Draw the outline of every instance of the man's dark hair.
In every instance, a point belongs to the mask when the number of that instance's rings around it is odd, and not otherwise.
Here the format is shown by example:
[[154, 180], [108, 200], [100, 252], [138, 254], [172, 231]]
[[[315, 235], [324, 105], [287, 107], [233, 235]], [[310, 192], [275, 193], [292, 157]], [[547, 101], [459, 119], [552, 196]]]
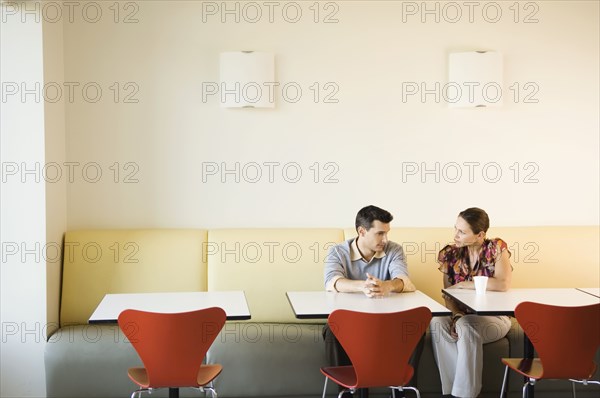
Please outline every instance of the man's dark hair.
[[459, 213], [459, 217], [463, 218], [469, 225], [473, 233], [477, 234], [482, 231], [487, 232], [490, 223], [488, 215], [485, 211], [479, 208], [473, 207], [465, 210]]
[[355, 227], [357, 231], [360, 226], [364, 227], [367, 231], [371, 228], [374, 221], [376, 220], [386, 224], [390, 223], [393, 219], [392, 214], [387, 211], [373, 205], [369, 205], [361, 209], [357, 214], [355, 222]]

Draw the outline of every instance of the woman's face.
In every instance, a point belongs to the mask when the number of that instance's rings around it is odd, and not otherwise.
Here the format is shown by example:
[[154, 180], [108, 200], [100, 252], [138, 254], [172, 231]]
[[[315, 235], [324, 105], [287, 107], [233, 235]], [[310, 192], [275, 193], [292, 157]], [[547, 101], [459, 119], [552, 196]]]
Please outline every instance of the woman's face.
[[459, 216], [456, 221], [455, 226], [454, 242], [457, 247], [461, 247], [468, 246], [478, 243], [482, 240], [483, 232], [481, 232], [478, 234], [474, 234], [468, 222]]

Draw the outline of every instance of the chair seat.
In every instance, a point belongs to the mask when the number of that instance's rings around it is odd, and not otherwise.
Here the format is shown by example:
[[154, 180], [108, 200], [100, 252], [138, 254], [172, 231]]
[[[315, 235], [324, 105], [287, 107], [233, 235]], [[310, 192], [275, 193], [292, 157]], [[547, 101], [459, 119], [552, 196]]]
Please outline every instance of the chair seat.
[[143, 388], [147, 388], [149, 387], [148, 376], [145, 368], [135, 367], [137, 368], [129, 368], [128, 371], [128, 375], [131, 380], [139, 386]]
[[[522, 375], [537, 380], [543, 378], [554, 378], [547, 375], [544, 377], [544, 369], [541, 360], [538, 358], [531, 359], [523, 358], [502, 358], [502, 363], [506, 365], [513, 370]], [[556, 378], [577, 379], [587, 380], [591, 379], [596, 370], [596, 366], [595, 363], [589, 375], [582, 377], [579, 375], [570, 375], [566, 374]]]
[[356, 374], [353, 366], [339, 366], [335, 367], [322, 367], [321, 370], [322, 374], [331, 379], [338, 384], [343, 386], [347, 388], [355, 388], [357, 384]]
[[[209, 383], [221, 373], [223, 367], [219, 364], [213, 364], [209, 365], [202, 365], [198, 373], [197, 380], [197, 387], [204, 386]], [[148, 376], [146, 369], [142, 367], [137, 367], [128, 369], [128, 375], [131, 380], [142, 388], [146, 388], [150, 387]], [[173, 385], [172, 387], [193, 387], [191, 386], [177, 386]]]
[[533, 359], [521, 358], [502, 358], [502, 363], [518, 373], [524, 376], [534, 379], [541, 379], [543, 375], [543, 367], [541, 362], [538, 357]]
[[222, 370], [222, 366], [219, 364], [212, 364], [208, 365], [202, 365], [199, 371], [197, 379], [198, 386], [204, 386], [209, 383], [214, 379], [220, 374]]

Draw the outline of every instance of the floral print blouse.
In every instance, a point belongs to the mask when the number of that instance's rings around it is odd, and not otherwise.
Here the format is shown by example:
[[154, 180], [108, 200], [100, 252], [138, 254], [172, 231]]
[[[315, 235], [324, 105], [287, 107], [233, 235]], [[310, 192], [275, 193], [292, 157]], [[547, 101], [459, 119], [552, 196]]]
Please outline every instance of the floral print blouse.
[[493, 239], [485, 239], [481, 248], [478, 261], [473, 265], [471, 265], [467, 247], [458, 247], [455, 245], [447, 245], [440, 251], [438, 256], [439, 270], [446, 274], [451, 285], [464, 281], [471, 281], [473, 276], [479, 276], [477, 275], [492, 277], [494, 276], [496, 261], [500, 258], [501, 254], [504, 250], [508, 251], [509, 257], [511, 254], [505, 241], [499, 238]]

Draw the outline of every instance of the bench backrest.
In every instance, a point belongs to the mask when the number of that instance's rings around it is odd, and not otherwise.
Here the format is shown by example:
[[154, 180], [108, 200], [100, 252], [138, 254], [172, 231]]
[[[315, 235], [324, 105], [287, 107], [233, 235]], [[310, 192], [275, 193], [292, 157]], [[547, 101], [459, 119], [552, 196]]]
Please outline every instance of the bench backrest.
[[171, 230], [163, 229], [141, 230], [80, 230], [67, 232], [65, 236], [64, 249], [60, 319], [61, 326], [72, 324], [85, 324], [106, 293], [129, 293], [187, 291], [205, 291], [207, 284], [207, 269], [205, 256], [203, 252], [206, 246], [207, 230]]
[[208, 290], [244, 290], [246, 295], [253, 322], [297, 322], [285, 295], [286, 291], [324, 290], [323, 276], [324, 262], [328, 247], [343, 240], [343, 229], [224, 229], [209, 231], [208, 268]]
[[[112, 293], [225, 290], [242, 290], [246, 292], [253, 322], [297, 322], [285, 297], [285, 291], [323, 290], [323, 272], [325, 257], [330, 246], [357, 235], [354, 229], [226, 229], [202, 230], [159, 229], [117, 230], [84, 230], [70, 231], [65, 235], [60, 326], [85, 323], [105, 294]], [[490, 229], [488, 237], [500, 237], [506, 241], [512, 253], [513, 287], [595, 287], [600, 279], [598, 243], [600, 239], [600, 229], [596, 226], [577, 227], [501, 227]], [[418, 289], [441, 302], [442, 275], [437, 269], [437, 252], [453, 239], [453, 228], [426, 228], [400, 227], [390, 230], [389, 239], [403, 245], [407, 258], [410, 277]]]

